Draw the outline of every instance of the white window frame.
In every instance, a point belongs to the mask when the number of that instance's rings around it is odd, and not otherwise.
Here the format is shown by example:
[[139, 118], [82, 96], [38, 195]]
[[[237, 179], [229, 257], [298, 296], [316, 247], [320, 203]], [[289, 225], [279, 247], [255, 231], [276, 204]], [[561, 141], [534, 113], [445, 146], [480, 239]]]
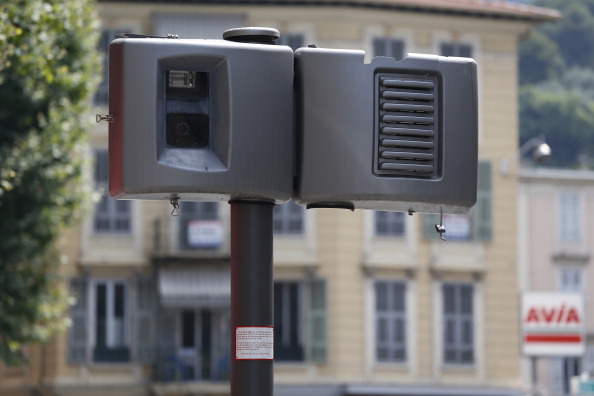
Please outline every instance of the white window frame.
[[580, 292], [584, 291], [584, 270], [583, 266], [569, 265], [560, 265], [558, 268], [558, 286], [559, 290], [563, 291], [574, 292]]
[[558, 210], [558, 237], [560, 242], [579, 243], [584, 239], [583, 224], [582, 215], [584, 206], [581, 194], [576, 192], [564, 191], [559, 193], [557, 206]]
[[[474, 299], [474, 295], [475, 291], [474, 284], [466, 282], [442, 282], [442, 326], [443, 332], [442, 359], [444, 365], [452, 366], [473, 366], [476, 360], [476, 344], [475, 339], [476, 325]], [[447, 331], [447, 320], [453, 320], [456, 326], [455, 334], [456, 333], [455, 350], [458, 354], [462, 353], [466, 350], [461, 344], [460, 340], [462, 331], [458, 326], [464, 324], [470, 321], [470, 327], [472, 342], [471, 348], [472, 354], [472, 361], [469, 362], [458, 359], [454, 361], [446, 361], [445, 351], [447, 346], [445, 340], [445, 335]], [[471, 307], [471, 312], [467, 313], [461, 312], [461, 294], [462, 288], [470, 288], [472, 294]], [[449, 286], [454, 288], [455, 294], [455, 313], [446, 313], [446, 303], [445, 288]]]
[[372, 376], [376, 373], [384, 372], [387, 369], [406, 370], [412, 377], [416, 377], [418, 373], [417, 360], [417, 319], [415, 315], [417, 302], [416, 291], [416, 283], [414, 279], [401, 277], [382, 277], [381, 281], [397, 282], [401, 282], [405, 284], [405, 329], [406, 333], [405, 348], [406, 359], [403, 361], [378, 361], [376, 358], [377, 344], [376, 339], [377, 330], [376, 323], [376, 297], [375, 286], [376, 282], [380, 278], [368, 278], [366, 282], [366, 324], [365, 328], [366, 334], [365, 370], [367, 376]]
[[[465, 281], [453, 279], [440, 279], [438, 276], [433, 283], [433, 299], [435, 308], [433, 316], [434, 326], [433, 338], [435, 347], [434, 350], [434, 364], [433, 373], [436, 378], [442, 377], [444, 373], [453, 370], [457, 371], [460, 370], [474, 372], [474, 378], [480, 379], [484, 378], [484, 363], [485, 359], [484, 354], [484, 296], [483, 283], [476, 281]], [[443, 316], [444, 310], [444, 301], [442, 287], [444, 283], [450, 284], [455, 283], [472, 284], [474, 289], [473, 299], [474, 349], [474, 364], [455, 364], [445, 363], [444, 358], [443, 332], [444, 324]]]
[[[129, 282], [125, 279], [121, 279], [109, 278], [105, 279], [101, 278], [90, 279], [88, 292], [89, 332], [89, 338], [90, 354], [87, 361], [99, 364], [130, 363], [133, 361], [133, 355], [131, 339], [131, 288]], [[107, 287], [106, 302], [107, 317], [106, 318], [106, 346], [111, 347], [115, 347], [116, 338], [114, 325], [115, 319], [114, 309], [115, 287], [118, 283], [124, 285], [124, 302], [123, 325], [123, 342], [122, 346], [129, 348], [130, 354], [129, 359], [125, 362], [120, 362], [96, 361], [94, 357], [95, 349], [97, 345], [97, 336], [96, 332], [97, 318], [96, 306], [97, 298], [96, 290], [98, 285], [104, 285]]]
[[381, 235], [377, 235], [376, 230], [376, 218], [375, 211], [369, 210], [363, 212], [363, 244], [364, 248], [363, 257], [363, 261], [365, 265], [370, 267], [379, 266], [383, 268], [387, 267], [392, 268], [413, 269], [417, 267], [418, 259], [418, 246], [420, 233], [412, 231], [417, 229], [420, 218], [420, 216], [411, 216], [405, 213], [404, 220], [404, 235], [400, 236]]
[[[280, 363], [303, 363], [307, 361], [307, 346], [305, 340], [305, 333], [307, 328], [305, 320], [306, 316], [305, 311], [307, 302], [305, 299], [305, 286], [304, 281], [300, 280], [283, 279], [274, 281], [275, 286], [280, 284], [285, 285], [297, 285], [297, 321], [295, 329], [297, 333], [297, 341], [302, 350], [303, 355], [301, 360], [287, 360], [289, 359], [276, 360]], [[282, 326], [288, 329], [290, 322], [289, 311], [284, 305], [289, 303], [288, 300], [289, 291], [288, 287], [283, 287], [281, 292], [283, 295], [283, 307], [281, 311], [287, 314], [282, 317]], [[275, 340], [275, 342], [283, 343], [288, 342], [290, 337], [292, 334], [289, 332], [283, 332], [282, 336], [283, 340]], [[276, 355], [274, 359], [278, 359]]]
[[[406, 238], [407, 234], [407, 225], [406, 214], [402, 212], [374, 211], [373, 218], [373, 233], [375, 237], [384, 238]], [[378, 224], [381, 216], [385, 216], [385, 221], [387, 228], [387, 232], [378, 232]], [[397, 223], [401, 223], [402, 228], [402, 232], [395, 232], [395, 228], [401, 225]]]
[[[116, 200], [109, 195], [108, 189], [108, 178], [105, 180], [97, 180], [97, 165], [101, 158], [109, 159], [107, 149], [95, 149], [93, 152], [95, 164], [93, 179], [95, 187], [101, 195], [94, 208], [91, 227], [93, 234], [100, 235], [116, 234], [119, 235], [128, 235], [132, 234], [133, 226], [133, 210], [131, 201], [121, 200]], [[98, 219], [108, 220], [109, 227], [105, 229], [98, 229], [96, 223]], [[127, 221], [128, 226], [124, 229], [118, 229], [116, 225], [118, 221]], [[108, 210], [105, 213], [99, 212], [99, 206], [104, 199]], [[120, 213], [118, 207], [123, 206], [126, 210]]]
[[[296, 204], [295, 202], [291, 200], [284, 204], [278, 205], [275, 206], [273, 216], [273, 230], [275, 235], [288, 236], [300, 236], [304, 235], [306, 228], [306, 223], [305, 219], [306, 215], [304, 207]], [[293, 221], [299, 221], [301, 225], [298, 230], [292, 230], [290, 226]], [[277, 224], [281, 224], [279, 228], [276, 228]]]
[[[376, 279], [373, 283], [373, 291], [374, 331], [373, 335], [374, 341], [374, 347], [373, 352], [375, 364], [404, 364], [408, 362], [410, 354], [408, 346], [410, 333], [408, 319], [410, 309], [407, 309], [408, 301], [408, 286], [406, 281], [402, 280], [396, 280]], [[402, 320], [404, 323], [402, 331], [404, 332], [403, 339], [403, 345], [393, 345], [397, 343], [388, 341], [388, 351], [397, 347], [404, 347], [404, 355], [403, 359], [394, 359], [389, 357], [386, 359], [381, 359], [378, 355], [379, 341], [378, 337], [379, 323], [382, 319], [387, 321]], [[397, 285], [404, 287], [402, 293], [404, 301], [402, 311], [395, 311], [388, 300], [388, 309], [382, 312], [378, 311], [378, 286], [383, 283], [392, 288]], [[393, 335], [393, 325], [388, 324], [388, 334]], [[388, 291], [388, 299], [393, 296], [391, 291]]]

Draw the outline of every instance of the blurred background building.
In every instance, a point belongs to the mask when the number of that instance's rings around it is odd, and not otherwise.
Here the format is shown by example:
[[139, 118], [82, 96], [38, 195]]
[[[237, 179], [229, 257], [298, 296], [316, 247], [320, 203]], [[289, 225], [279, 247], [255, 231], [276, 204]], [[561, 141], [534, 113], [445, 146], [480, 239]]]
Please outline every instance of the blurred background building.
[[[103, 32], [100, 48], [104, 53], [117, 32], [128, 32], [163, 36], [172, 33], [184, 38], [220, 39], [225, 29], [243, 26], [272, 26], [281, 32], [279, 43], [295, 48], [312, 44], [319, 47], [366, 50], [367, 60], [374, 56], [404, 57], [409, 52], [471, 57], [477, 60], [479, 83], [479, 201], [469, 216], [444, 216], [447, 242], [440, 241], [433, 225], [439, 221], [432, 215], [320, 209], [307, 211], [292, 203], [276, 206], [274, 219], [275, 375], [276, 395], [344, 396], [406, 395], [521, 395], [529, 388], [520, 357], [518, 278], [518, 256], [529, 266], [529, 252], [518, 255], [518, 163], [512, 160], [506, 172], [497, 171], [501, 159], [518, 158], [517, 46], [520, 39], [535, 25], [558, 17], [555, 11], [499, 1], [466, 0], [242, 1], [145, 1], [98, 1]], [[101, 122], [91, 133], [89, 155], [95, 158], [94, 180], [102, 197], [80, 227], [64, 236], [62, 273], [78, 300], [71, 310], [72, 328], [48, 345], [28, 350], [32, 364], [23, 368], [0, 368], [0, 394], [25, 396], [42, 383], [49, 395], [224, 395], [229, 393], [230, 285], [229, 208], [227, 204], [183, 203], [178, 217], [171, 215], [171, 206], [166, 202], [116, 201], [107, 196], [107, 125]], [[99, 113], [106, 113], [108, 93], [106, 81], [94, 97]], [[522, 175], [524, 185], [541, 180]], [[553, 250], [546, 258], [550, 261], [563, 250]]]
[[570, 379], [585, 372], [594, 373], [594, 307], [587, 302], [591, 292], [588, 288], [594, 281], [591, 264], [594, 253], [594, 231], [591, 223], [587, 220], [594, 216], [594, 172], [586, 170], [550, 169], [525, 167], [521, 170], [518, 221], [519, 243], [518, 257], [520, 286], [522, 291], [563, 291], [584, 293], [586, 304], [586, 354], [582, 357], [542, 357], [537, 360], [537, 369], [538, 390], [544, 395], [559, 395], [570, 394]]

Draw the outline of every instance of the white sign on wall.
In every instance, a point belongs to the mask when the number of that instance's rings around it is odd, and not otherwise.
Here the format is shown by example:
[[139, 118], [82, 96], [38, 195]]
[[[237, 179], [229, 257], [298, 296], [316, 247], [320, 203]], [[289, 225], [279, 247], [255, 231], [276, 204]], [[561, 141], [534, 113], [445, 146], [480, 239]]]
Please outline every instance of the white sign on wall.
[[584, 299], [582, 293], [564, 292], [525, 292], [522, 297], [521, 317], [522, 325], [522, 347], [524, 356], [581, 356], [585, 354], [585, 314]]
[[224, 236], [224, 231], [221, 222], [217, 220], [192, 220], [188, 222], [187, 237], [189, 246], [196, 248], [218, 248], [222, 243]]

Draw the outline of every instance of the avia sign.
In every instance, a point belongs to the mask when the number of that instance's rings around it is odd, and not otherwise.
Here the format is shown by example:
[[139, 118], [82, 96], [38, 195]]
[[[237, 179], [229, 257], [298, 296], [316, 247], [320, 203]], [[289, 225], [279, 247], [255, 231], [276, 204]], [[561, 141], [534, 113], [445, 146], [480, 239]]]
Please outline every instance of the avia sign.
[[556, 292], [525, 292], [522, 297], [521, 319], [522, 323], [522, 339], [523, 355], [528, 356], [582, 356], [585, 352], [585, 314], [584, 299], [582, 293]]

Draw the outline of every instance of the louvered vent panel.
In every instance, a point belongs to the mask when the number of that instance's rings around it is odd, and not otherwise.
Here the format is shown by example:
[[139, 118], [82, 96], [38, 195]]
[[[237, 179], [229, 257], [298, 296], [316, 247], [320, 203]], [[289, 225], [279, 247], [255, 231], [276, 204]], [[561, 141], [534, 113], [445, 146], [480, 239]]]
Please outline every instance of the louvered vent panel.
[[437, 79], [432, 76], [399, 75], [381, 74], [377, 80], [379, 97], [377, 101], [378, 112], [376, 137], [375, 170], [378, 175], [385, 176], [397, 176], [419, 178], [432, 178], [437, 176], [438, 168], [437, 97]]

